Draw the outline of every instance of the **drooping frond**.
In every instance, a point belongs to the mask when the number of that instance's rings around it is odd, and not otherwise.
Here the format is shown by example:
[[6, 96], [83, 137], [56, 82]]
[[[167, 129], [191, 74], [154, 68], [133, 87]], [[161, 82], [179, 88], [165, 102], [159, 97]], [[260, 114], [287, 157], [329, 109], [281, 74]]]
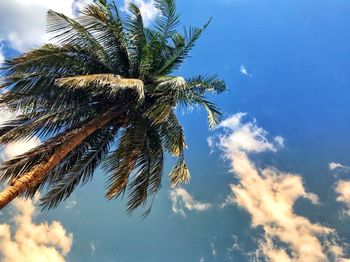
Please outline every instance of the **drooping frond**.
[[107, 192], [106, 197], [110, 199], [118, 197], [121, 193], [125, 191], [129, 178], [135, 167], [138, 158], [145, 142], [146, 132], [146, 125], [144, 121], [140, 121], [132, 124], [126, 129], [120, 137], [118, 143], [117, 149], [113, 152], [112, 152], [104, 163], [104, 168], [110, 175], [107, 185]]
[[136, 79], [128, 79], [122, 78], [118, 75], [108, 74], [98, 74], [94, 75], [90, 75], [73, 77], [64, 78], [60, 78], [56, 80], [56, 84], [59, 86], [74, 88], [82, 88], [91, 92], [99, 93], [105, 93], [109, 97], [114, 97], [120, 90], [127, 89], [133, 89], [137, 92], [138, 99], [142, 100], [145, 96], [144, 89], [144, 84], [142, 80]]
[[50, 111], [44, 111], [19, 115], [14, 119], [4, 123], [0, 127], [0, 144], [6, 144], [16, 142], [20, 140], [26, 140], [35, 137], [42, 138], [46, 138], [50, 136], [53, 136], [62, 131], [77, 128], [83, 123], [92, 118], [100, 112], [96, 108], [92, 107], [88, 109], [68, 110], [60, 111], [54, 112], [54, 110]]
[[194, 100], [194, 101], [205, 109], [207, 113], [208, 117], [208, 119], [209, 127], [212, 128], [216, 127], [217, 125], [221, 120], [222, 114], [220, 110], [216, 107], [216, 105], [209, 101], [203, 98], [198, 98]]
[[129, 184], [128, 211], [131, 212], [141, 205], [146, 204], [147, 199], [149, 195], [157, 193], [161, 185], [161, 182], [163, 170], [163, 164], [164, 158], [161, 140], [159, 136], [153, 126], [149, 126], [147, 131], [146, 136], [145, 142], [136, 163], [135, 169], [136, 169], [134, 178]]
[[171, 171], [169, 175], [170, 179], [170, 184], [173, 188], [180, 184], [188, 183], [190, 180], [190, 174], [188, 168], [186, 164], [183, 156], [181, 157], [180, 157], [177, 163]]
[[186, 143], [183, 129], [178, 120], [174, 112], [171, 112], [168, 117], [167, 120], [162, 123], [161, 124], [159, 128], [160, 128], [160, 134], [161, 134], [164, 146], [172, 155], [172, 156], [177, 157], [181, 156], [186, 146]]
[[85, 151], [74, 163], [65, 167], [68, 171], [63, 172], [60, 177], [53, 181], [49, 191], [41, 199], [40, 207], [50, 209], [56, 207], [60, 202], [68, 198], [74, 190], [79, 184], [84, 184], [92, 179], [92, 175], [97, 167], [104, 159], [108, 153], [110, 147], [114, 140], [118, 128], [111, 126], [100, 131], [87, 141]]

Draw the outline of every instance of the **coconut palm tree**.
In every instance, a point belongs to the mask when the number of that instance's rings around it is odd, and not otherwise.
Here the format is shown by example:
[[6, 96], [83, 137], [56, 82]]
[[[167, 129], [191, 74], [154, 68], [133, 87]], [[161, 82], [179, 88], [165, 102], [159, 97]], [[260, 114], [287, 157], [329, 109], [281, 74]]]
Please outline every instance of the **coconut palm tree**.
[[[189, 28], [182, 34], [176, 31], [179, 24], [179, 16], [176, 11], [174, 0], [156, 0], [156, 6], [160, 13], [152, 27], [148, 28], [144, 26], [140, 9], [131, 3], [126, 14], [120, 15], [115, 3], [101, 0], [86, 6], [75, 19], [50, 10], [48, 14], [48, 32], [52, 38], [50, 43], [5, 62], [1, 86], [3, 93], [0, 98], [0, 106], [16, 113], [15, 118], [0, 126], [0, 143], [4, 145], [21, 140], [39, 137], [43, 143], [28, 152], [2, 163], [0, 170], [0, 182], [10, 184], [0, 195], [0, 208], [4, 207], [18, 196], [33, 197], [37, 191], [45, 190], [46, 194], [41, 197], [40, 204], [42, 208], [54, 208], [63, 200], [67, 199], [77, 186], [90, 181], [96, 168], [101, 165], [108, 175], [106, 198], [112, 199], [128, 192], [127, 208], [129, 212], [146, 203], [149, 197], [154, 197], [161, 185], [164, 157], [167, 152], [177, 159], [177, 163], [170, 173], [170, 185], [174, 186], [189, 181], [190, 176], [184, 157], [185, 141], [184, 132], [174, 112], [179, 109], [200, 105], [207, 111], [210, 128], [219, 122], [221, 115], [217, 107], [206, 99], [205, 94], [209, 92], [219, 93], [226, 90], [225, 83], [214, 76], [198, 76], [188, 79], [174, 75], [209, 23], [200, 28]], [[144, 213], [149, 214], [150, 208]]]

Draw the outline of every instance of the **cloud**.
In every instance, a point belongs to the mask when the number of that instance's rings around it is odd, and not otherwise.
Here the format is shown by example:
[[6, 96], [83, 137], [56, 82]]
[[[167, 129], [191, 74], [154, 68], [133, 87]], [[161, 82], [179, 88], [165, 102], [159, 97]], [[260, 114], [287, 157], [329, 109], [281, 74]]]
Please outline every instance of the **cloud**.
[[91, 241], [90, 244], [91, 253], [94, 254], [96, 251], [96, 247], [93, 241]]
[[346, 205], [347, 209], [342, 211], [344, 212], [343, 213], [349, 216], [350, 216], [350, 181], [347, 181], [341, 180], [337, 182], [335, 190], [338, 195], [337, 200], [338, 202], [342, 202]]
[[14, 226], [7, 224], [0, 224], [0, 257], [2, 258], [1, 262], [11, 262], [16, 261], [35, 262], [39, 261], [44, 262], [61, 262], [65, 261], [65, 257], [71, 249], [73, 239], [73, 235], [67, 232], [59, 221], [54, 221], [50, 224], [43, 222], [39, 224], [35, 224], [32, 219], [35, 215], [35, 208], [33, 200], [16, 199], [13, 204], [18, 213], [13, 218], [14, 222]]
[[240, 73], [245, 76], [250, 77], [252, 77], [251, 73], [250, 75], [249, 73], [246, 67], [247, 66], [241, 65], [240, 68]]
[[5, 58], [3, 54], [2, 46], [0, 44], [0, 68], [4, 62]]
[[11, 143], [5, 146], [5, 147], [3, 151], [3, 159], [9, 159], [14, 157], [15, 156], [20, 155], [36, 147], [40, 144], [40, 140], [36, 138], [32, 138], [28, 140], [21, 140], [17, 142]]
[[128, 7], [131, 2], [137, 5], [140, 9], [145, 25], [149, 25], [155, 18], [157, 16], [160, 14], [158, 9], [155, 7], [155, 3], [154, 0], [147, 0], [149, 1], [141, 0], [124, 0], [124, 6], [122, 9], [122, 10], [127, 11]]
[[4, 43], [6, 43], [13, 48], [21, 52], [34, 48], [46, 42], [46, 12], [50, 9], [72, 16], [76, 10], [80, 8], [85, 1], [86, 0], [59, 0], [61, 1], [53, 0], [12, 0], [10, 1], [0, 1], [0, 40]]
[[212, 256], [215, 257], [217, 256], [217, 251], [215, 245], [215, 244], [216, 243], [212, 242], [210, 244]]
[[333, 171], [334, 170], [350, 171], [350, 167], [336, 162], [333, 162], [329, 163], [329, 170]]
[[72, 209], [77, 205], [77, 201], [73, 200], [69, 200], [69, 202], [68, 200], [65, 206], [66, 209]]
[[[40, 144], [40, 140], [36, 137], [35, 137], [25, 140], [20, 140], [16, 142], [10, 143], [3, 147], [0, 151], [0, 162], [9, 159], [13, 158], [15, 156], [20, 155], [36, 147]], [[5, 122], [8, 120], [13, 118], [12, 114], [6, 111], [2, 110], [1, 112], [0, 110], [0, 126]]]
[[185, 189], [181, 188], [173, 189], [170, 193], [170, 197], [172, 204], [172, 209], [175, 214], [179, 214], [183, 216], [184, 218], [186, 215], [185, 210], [192, 211], [197, 211], [199, 212], [208, 210], [211, 206], [211, 204], [207, 203], [203, 203], [199, 201], [193, 199], [193, 198]]
[[232, 247], [227, 248], [227, 254], [226, 254], [230, 261], [231, 260], [233, 259], [232, 253], [237, 252], [244, 253], [242, 248], [241, 247], [238, 242], [238, 237], [235, 235], [230, 236], [232, 237], [233, 242], [231, 246]]
[[259, 241], [259, 250], [255, 253], [257, 257], [261, 255], [271, 261], [327, 261], [334, 258], [340, 259], [343, 255], [343, 247], [337, 244], [336, 232], [332, 229], [317, 223], [313, 223], [305, 217], [296, 214], [293, 209], [295, 202], [300, 198], [306, 198], [314, 204], [318, 204], [318, 198], [315, 194], [307, 192], [304, 187], [302, 178], [298, 175], [283, 172], [274, 167], [269, 167], [262, 169], [258, 168], [250, 158], [252, 153], [275, 152], [283, 143], [281, 138], [274, 138], [271, 143], [268, 138], [268, 133], [263, 129], [257, 126], [256, 121], [248, 122], [243, 121], [246, 114], [239, 113], [225, 120], [219, 127], [224, 133], [217, 136], [213, 143], [223, 151], [223, 155], [231, 164], [231, 172], [235, 175], [239, 182], [230, 186], [232, 193], [227, 199], [226, 204], [235, 204], [247, 211], [251, 216], [253, 228], [260, 227], [265, 232]]

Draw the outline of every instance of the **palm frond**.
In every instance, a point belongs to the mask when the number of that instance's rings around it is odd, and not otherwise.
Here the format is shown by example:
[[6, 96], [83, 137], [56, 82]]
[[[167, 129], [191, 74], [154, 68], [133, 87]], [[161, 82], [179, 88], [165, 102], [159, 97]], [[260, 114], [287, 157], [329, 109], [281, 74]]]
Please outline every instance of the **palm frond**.
[[118, 145], [116, 150], [110, 154], [104, 163], [103, 166], [106, 171], [111, 174], [107, 182], [107, 192], [106, 197], [110, 199], [118, 197], [121, 193], [125, 191], [130, 176], [135, 167], [138, 158], [145, 142], [146, 132], [146, 124], [143, 120], [130, 125], [123, 133], [120, 137], [118, 141]]
[[142, 62], [142, 50], [146, 40], [144, 29], [143, 20], [140, 9], [133, 3], [129, 3], [128, 9], [131, 14], [127, 20], [126, 27], [129, 45], [129, 55], [131, 64], [130, 73], [131, 77], [140, 77], [140, 66]]
[[166, 63], [162, 66], [158, 72], [158, 75], [166, 75], [179, 68], [179, 67], [187, 56], [194, 46], [196, 42], [200, 37], [205, 29], [210, 25], [211, 19], [201, 28], [194, 28], [190, 27], [187, 32], [187, 30], [185, 30], [185, 45], [180, 47], [176, 47], [173, 55], [167, 59]]
[[118, 75], [108, 74], [98, 74], [96, 75], [91, 75], [72, 77], [64, 78], [60, 78], [56, 80], [56, 84], [59, 86], [74, 88], [83, 88], [94, 92], [98, 92], [102, 90], [102, 92], [107, 94], [112, 97], [121, 90], [126, 89], [133, 89], [137, 92], [138, 99], [142, 100], [145, 96], [144, 89], [144, 84], [142, 80], [136, 79], [128, 79], [122, 78]]
[[226, 91], [226, 85], [224, 81], [220, 79], [218, 79], [217, 75], [208, 76], [204, 76], [201, 75], [194, 77], [187, 80], [188, 86], [192, 89], [200, 93], [200, 94], [204, 94], [206, 92], [212, 92], [221, 93], [225, 91]]
[[47, 29], [48, 33], [52, 36], [50, 40], [61, 45], [77, 45], [85, 48], [95, 55], [99, 62], [112, 71], [113, 70], [113, 66], [109, 57], [104, 48], [100, 43], [83, 25], [78, 22], [78, 19], [72, 19], [60, 13], [49, 10], [47, 14]]
[[[68, 198], [74, 190], [79, 184], [84, 184], [90, 180], [96, 168], [104, 159], [107, 155], [110, 147], [114, 140], [116, 132], [119, 131], [117, 127], [110, 126], [100, 131], [87, 141], [87, 147], [85, 151], [73, 165], [68, 165], [68, 170], [63, 170], [65, 171], [61, 176], [51, 183], [53, 183], [50, 190], [40, 199], [40, 206], [44, 209], [50, 209], [55, 207], [62, 201]], [[56, 173], [58, 170], [55, 170]]]
[[183, 156], [181, 157], [180, 157], [177, 163], [172, 170], [169, 175], [170, 179], [170, 184], [173, 188], [179, 185], [179, 184], [188, 183], [190, 180], [190, 174], [188, 168], [186, 164]]
[[156, 0], [155, 2], [155, 6], [160, 10], [161, 14], [161, 15], [157, 17], [155, 21], [156, 23], [156, 29], [162, 34], [162, 38], [164, 42], [176, 32], [175, 30], [176, 28], [179, 24], [180, 23], [179, 18], [179, 14], [176, 13], [176, 8], [175, 1], [173, 0]]
[[168, 117], [167, 120], [162, 123], [161, 122], [159, 134], [160, 133], [161, 134], [164, 146], [172, 155], [173, 156], [178, 157], [183, 154], [183, 152], [186, 146], [186, 143], [183, 129], [178, 120], [174, 112], [171, 112]]
[[222, 114], [220, 110], [216, 107], [216, 105], [202, 97], [199, 96], [197, 97], [192, 98], [192, 102], [203, 107], [206, 111], [208, 116], [208, 119], [209, 127], [212, 128], [216, 127], [218, 123], [222, 120]]
[[125, 34], [123, 30], [123, 24], [115, 3], [108, 4], [101, 2], [87, 5], [82, 11], [82, 17], [80, 17], [81, 23], [91, 32], [104, 48], [107, 53], [114, 68], [113, 72], [119, 74], [126, 76], [129, 76], [130, 63], [128, 51], [128, 45]]
[[149, 194], [156, 194], [161, 186], [161, 181], [163, 170], [163, 164], [164, 158], [161, 140], [155, 128], [150, 126], [148, 128], [145, 142], [141, 152], [138, 158], [136, 166], [135, 176], [129, 184], [128, 208], [128, 212], [132, 212], [138, 207], [142, 205], [146, 204], [147, 198]]

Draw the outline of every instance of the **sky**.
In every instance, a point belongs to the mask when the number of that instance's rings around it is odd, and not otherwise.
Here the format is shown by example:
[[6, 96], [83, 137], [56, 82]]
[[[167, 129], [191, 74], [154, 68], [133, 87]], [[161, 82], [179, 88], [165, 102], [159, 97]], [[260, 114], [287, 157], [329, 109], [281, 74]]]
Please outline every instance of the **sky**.
[[[350, 21], [350, 0], [316, 0], [300, 1], [278, 0], [178, 0], [177, 4], [183, 24], [200, 26], [213, 16], [213, 21], [177, 74], [185, 76], [216, 73], [227, 82], [229, 91], [223, 94], [209, 96], [224, 111], [224, 120], [216, 129], [208, 130], [205, 112], [196, 108], [179, 116], [184, 127], [188, 145], [186, 155], [192, 179], [190, 184], [170, 190], [165, 178], [161, 190], [154, 202], [152, 212], [145, 220], [141, 219], [142, 210], [130, 216], [125, 211], [125, 199], [108, 202], [104, 199], [105, 174], [98, 169], [92, 182], [79, 189], [55, 210], [42, 212], [36, 208], [37, 197], [32, 200], [19, 199], [0, 214], [0, 262], [17, 261], [200, 261], [350, 261], [350, 136], [350, 93], [348, 89], [350, 80], [350, 32], [348, 28]], [[0, 0], [0, 62], [45, 43], [45, 14], [48, 8], [73, 16], [88, 1], [64, 0]], [[10, 145], [2, 150], [1, 159], [7, 159], [37, 145], [41, 142], [35, 139]], [[151, 25], [158, 13], [153, 7], [152, 1], [134, 0], [140, 6], [147, 25]], [[0, 123], [10, 117], [0, 111]], [[123, 10], [128, 1], [119, 0], [118, 4]], [[173, 160], [168, 160], [165, 167], [168, 172]]]

